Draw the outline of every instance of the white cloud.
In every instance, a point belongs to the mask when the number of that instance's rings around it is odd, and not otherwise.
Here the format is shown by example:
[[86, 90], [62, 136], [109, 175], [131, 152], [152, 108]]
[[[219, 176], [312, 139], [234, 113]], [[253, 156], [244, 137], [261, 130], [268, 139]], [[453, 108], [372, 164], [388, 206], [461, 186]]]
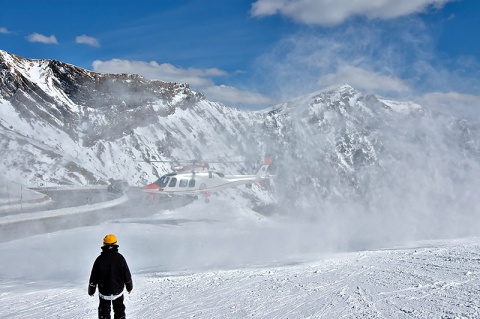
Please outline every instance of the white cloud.
[[7, 28], [3, 27], [0, 27], [0, 34], [9, 34], [10, 32]]
[[416, 102], [432, 109], [457, 115], [459, 114], [468, 117], [480, 117], [480, 95], [464, 94], [456, 92], [432, 92], [416, 98]]
[[263, 95], [258, 93], [241, 90], [230, 86], [221, 85], [219, 86], [210, 86], [205, 88], [203, 92], [209, 100], [216, 101], [220, 101], [228, 105], [229, 103], [238, 104], [257, 105], [261, 106], [268, 105], [273, 103], [272, 99]]
[[422, 12], [432, 7], [436, 8], [440, 8], [448, 2], [457, 1], [455, 0], [357, 0], [343, 1], [321, 0], [258, 0], [252, 4], [251, 15], [257, 17], [268, 16], [277, 14], [281, 14], [298, 22], [310, 25], [334, 25], [339, 24], [352, 17], [357, 16], [365, 16], [369, 18], [390, 19], [417, 13]]
[[99, 41], [95, 38], [85, 35], [80, 35], [82, 36], [77, 36], [75, 40], [76, 40], [76, 43], [80, 44], [84, 44], [95, 47], [100, 47]]
[[257, 93], [239, 90], [235, 88], [222, 85], [218, 86], [213, 82], [212, 77], [220, 77], [229, 75], [226, 71], [216, 68], [201, 69], [197, 68], [185, 68], [177, 67], [171, 64], [165, 63], [160, 64], [154, 61], [149, 62], [141, 61], [134, 61], [117, 59], [113, 59], [108, 61], [101, 61], [97, 60], [93, 62], [93, 69], [98, 72], [107, 73], [119, 73], [138, 74], [149, 79], [156, 79], [171, 82], [187, 83], [195, 90], [206, 94], [208, 99], [221, 102], [226, 104], [233, 103], [243, 105], [253, 105], [266, 104], [270, 102], [269, 98]]
[[167, 63], [160, 64], [154, 61], [149, 62], [141, 61], [134, 61], [117, 59], [113, 59], [108, 61], [101, 61], [97, 60], [93, 62], [94, 71], [106, 73], [123, 73], [138, 74], [150, 79], [158, 79], [164, 81], [188, 83], [192, 86], [200, 86], [200, 87], [212, 85], [212, 81], [207, 77], [216, 76], [223, 76], [227, 74], [225, 71], [214, 68], [207, 69], [189, 68], [179, 68]]
[[46, 44], [58, 44], [56, 37], [53, 35], [52, 35], [49, 37], [46, 36], [41, 34], [35, 33], [28, 35], [27, 40], [30, 42], [38, 42]]
[[341, 67], [334, 73], [327, 74], [319, 78], [318, 83], [320, 87], [325, 87], [334, 85], [347, 83], [358, 89], [367, 90], [371, 92], [395, 92], [400, 93], [409, 91], [408, 87], [403, 80], [391, 75], [384, 75], [361, 68], [347, 65]]
[[[374, 93], [394, 93], [392, 97], [396, 96], [400, 93], [410, 93], [409, 88], [412, 84], [416, 85], [416, 79], [420, 77], [417, 73], [422, 71], [415, 60], [425, 61], [424, 46], [429, 44], [421, 27], [399, 25], [400, 30], [380, 28], [368, 25], [360, 25], [344, 26], [338, 29], [325, 31], [299, 32], [283, 39], [269, 52], [256, 59], [255, 71], [260, 83], [268, 88], [261, 90], [274, 92], [282, 100], [312, 92], [334, 84], [348, 84], [358, 89], [364, 89]], [[390, 36], [391, 32], [395, 32], [395, 39]], [[431, 82], [421, 82], [427, 85]]]

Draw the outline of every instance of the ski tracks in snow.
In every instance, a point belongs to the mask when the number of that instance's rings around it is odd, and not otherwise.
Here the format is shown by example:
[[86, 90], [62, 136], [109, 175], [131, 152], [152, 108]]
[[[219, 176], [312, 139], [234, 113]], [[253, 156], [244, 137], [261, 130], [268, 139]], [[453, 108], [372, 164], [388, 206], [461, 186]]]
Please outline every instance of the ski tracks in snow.
[[480, 245], [473, 242], [456, 246], [425, 247], [352, 253], [338, 255], [318, 263], [274, 268], [254, 268], [186, 274], [162, 273], [140, 278], [142, 289], [130, 302], [135, 318], [151, 318], [160, 315], [170, 318], [359, 318], [478, 318], [480, 314], [478, 275], [480, 271]]
[[[144, 274], [134, 274], [134, 292], [130, 295], [126, 294], [127, 316], [131, 318], [249, 318], [275, 319], [284, 318], [480, 318], [480, 287], [479, 283], [480, 265], [480, 239], [465, 239], [442, 242], [425, 242], [415, 247], [346, 253], [319, 258], [313, 263], [301, 263], [293, 265], [253, 267], [228, 270], [156, 272]], [[74, 284], [51, 288], [52, 282], [25, 283], [4, 281], [0, 288], [1, 318], [92, 318], [96, 316], [98, 297], [88, 297], [86, 291], [87, 285]]]

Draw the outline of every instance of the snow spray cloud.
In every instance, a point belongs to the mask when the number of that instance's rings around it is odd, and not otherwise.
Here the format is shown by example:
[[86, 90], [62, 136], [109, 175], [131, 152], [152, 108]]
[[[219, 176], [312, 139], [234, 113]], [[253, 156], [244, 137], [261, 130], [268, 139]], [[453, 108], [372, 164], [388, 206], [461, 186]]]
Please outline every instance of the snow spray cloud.
[[[406, 112], [394, 112], [374, 97], [365, 96], [355, 105], [350, 104], [351, 95], [330, 103], [331, 97], [315, 99], [297, 99], [281, 105], [286, 111], [272, 115], [269, 129], [274, 132], [269, 142], [270, 152], [276, 154], [276, 189], [283, 215], [291, 215], [293, 220], [309, 221], [311, 229], [307, 232], [303, 223], [296, 235], [290, 237], [301, 246], [307, 241], [331, 249], [358, 249], [426, 238], [438, 238], [476, 234], [478, 227], [478, 209], [474, 196], [479, 183], [476, 178], [479, 172], [479, 133], [473, 124], [460, 120], [466, 113], [478, 120], [478, 96], [461, 94], [441, 94], [441, 98], [449, 98], [439, 108], [438, 95], [430, 92], [478, 92], [479, 83], [478, 61], [471, 59], [440, 61], [434, 54], [435, 39], [432, 30], [413, 16], [389, 21], [357, 21], [333, 28], [304, 30], [283, 39], [269, 52], [256, 61], [256, 80], [283, 100], [346, 83], [363, 92], [372, 92], [397, 99], [416, 99], [429, 109], [414, 107]], [[440, 116], [434, 112], [450, 108], [447, 116]], [[458, 100], [462, 100], [462, 112], [457, 112]], [[322, 103], [326, 108], [316, 110], [316, 104]]]
[[290, 113], [285, 111], [276, 114], [276, 126], [285, 128], [270, 144], [275, 145], [278, 156], [276, 189], [284, 215], [292, 216], [292, 220], [308, 221], [311, 227], [309, 234], [303, 228], [301, 237], [292, 236], [292, 240], [307, 241], [332, 249], [362, 249], [394, 244], [411, 240], [439, 238], [477, 234], [479, 209], [474, 195], [480, 185], [476, 177], [480, 172], [480, 133], [474, 126], [466, 121], [440, 115], [414, 104], [396, 104], [389, 105], [372, 96], [365, 96], [348, 87], [314, 96], [309, 99], [288, 105]]

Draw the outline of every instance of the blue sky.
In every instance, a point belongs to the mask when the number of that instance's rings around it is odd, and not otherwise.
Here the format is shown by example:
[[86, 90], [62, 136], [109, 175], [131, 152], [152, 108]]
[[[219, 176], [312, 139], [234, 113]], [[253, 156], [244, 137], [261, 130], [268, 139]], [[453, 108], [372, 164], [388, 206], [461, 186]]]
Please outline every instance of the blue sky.
[[189, 83], [192, 88], [205, 94], [208, 99], [243, 108], [259, 109], [295, 96], [346, 83], [365, 93], [373, 93], [392, 98], [413, 100], [436, 107], [464, 109], [480, 104], [480, 0], [337, 0], [144, 0], [135, 2], [130, 0], [57, 0], [43, 1], [17, 0], [3, 3], [0, 15], [0, 49], [23, 57], [37, 59], [55, 59], [100, 72], [141, 74], [147, 78]]

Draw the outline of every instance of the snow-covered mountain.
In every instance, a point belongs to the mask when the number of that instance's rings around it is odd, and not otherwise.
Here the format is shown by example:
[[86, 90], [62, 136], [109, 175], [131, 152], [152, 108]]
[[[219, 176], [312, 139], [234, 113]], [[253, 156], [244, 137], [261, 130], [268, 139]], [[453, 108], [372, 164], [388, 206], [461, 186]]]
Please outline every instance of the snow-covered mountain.
[[[101, 183], [111, 178], [125, 179], [132, 185], [141, 186], [170, 170], [169, 163], [146, 163], [139, 160], [162, 160], [199, 158], [238, 159], [250, 164], [216, 164], [218, 168], [230, 173], [253, 171], [252, 164], [259, 163], [269, 155], [275, 159], [271, 172], [275, 177], [274, 193], [279, 205], [274, 207], [276, 212], [302, 214], [309, 218], [331, 218], [337, 211], [358, 216], [388, 213], [392, 224], [413, 214], [429, 219], [444, 212], [478, 211], [475, 199], [480, 169], [480, 135], [476, 124], [463, 119], [447, 117], [414, 103], [385, 100], [373, 95], [366, 95], [347, 85], [328, 89], [297, 98], [266, 110], [255, 112], [237, 109], [206, 100], [202, 94], [190, 90], [187, 84], [152, 81], [136, 75], [100, 74], [57, 61], [23, 59], [0, 50], [0, 104], [1, 168], [7, 179], [19, 181], [27, 185], [73, 183], [78, 184]], [[434, 227], [444, 227], [452, 216], [447, 214], [443, 223]]]
[[191, 91], [187, 84], [151, 81], [136, 75], [95, 73], [59, 61], [23, 59], [0, 50], [0, 108], [1, 112], [0, 133], [2, 137], [2, 167], [8, 179], [21, 181], [28, 185], [43, 184], [86, 184], [105, 181], [110, 178], [125, 179], [133, 185], [142, 185], [170, 170], [169, 163], [149, 164], [140, 160], [158, 160], [216, 158], [225, 160], [228, 155], [246, 160], [249, 155], [255, 159], [262, 160], [261, 148], [254, 149], [257, 143], [252, 142], [248, 134], [256, 117], [249, 113], [205, 100], [202, 94]]

